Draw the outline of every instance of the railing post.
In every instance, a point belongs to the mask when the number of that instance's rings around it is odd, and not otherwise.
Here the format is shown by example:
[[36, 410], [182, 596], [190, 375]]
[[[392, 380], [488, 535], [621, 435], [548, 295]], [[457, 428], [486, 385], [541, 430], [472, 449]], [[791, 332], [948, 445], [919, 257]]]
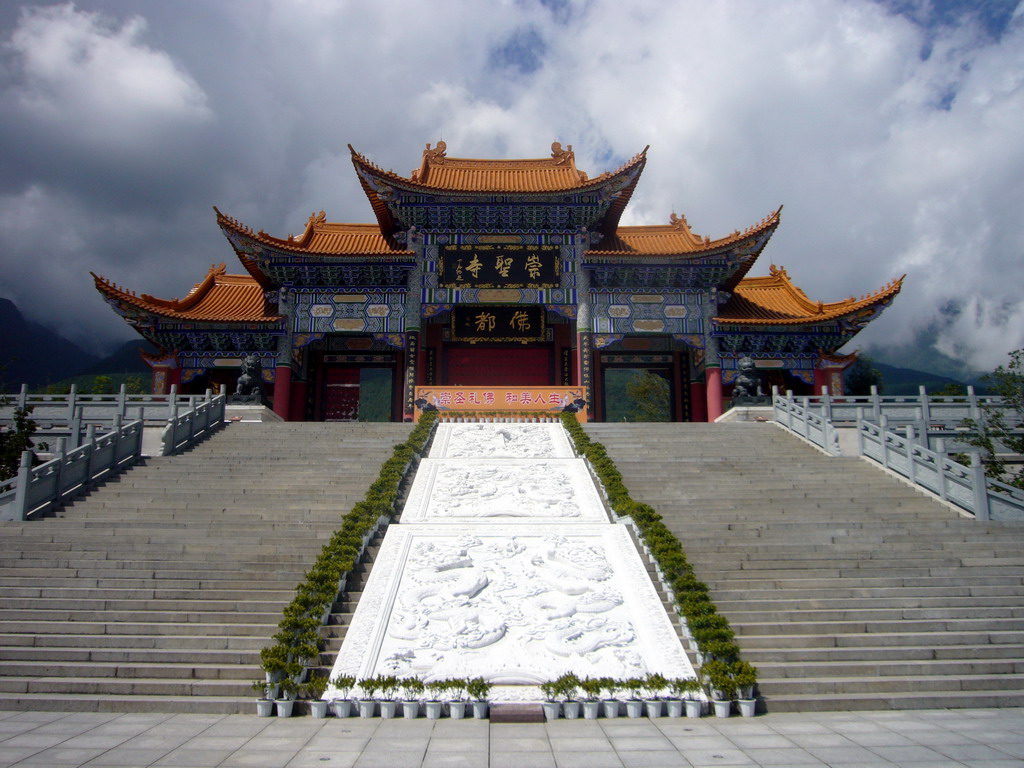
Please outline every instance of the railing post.
[[947, 494], [945, 478], [944, 463], [947, 459], [944, 437], [936, 439], [936, 448], [935, 450], [938, 455], [938, 464], [937, 468], [938, 472], [939, 492], [940, 497], [943, 501], [947, 501]]
[[916, 483], [916, 469], [914, 461], [914, 451], [916, 440], [914, 425], [907, 425], [906, 430], [906, 441], [905, 445], [908, 464], [908, 478], [911, 483]]
[[877, 385], [870, 385], [870, 394], [872, 409], [873, 421], [876, 423], [881, 423], [882, 414], [881, 411], [881, 402], [878, 390]]
[[921, 405], [921, 412], [923, 420], [929, 425], [932, 421], [930, 406], [930, 400], [925, 386], [921, 385], [919, 388], [919, 397]]
[[78, 406], [75, 410], [74, 416], [71, 421], [69, 426], [70, 436], [70, 443], [72, 448], [77, 448], [81, 443], [81, 427], [84, 409], [82, 406]]
[[829, 390], [827, 386], [822, 386], [821, 393], [822, 415], [823, 419], [831, 420], [832, 416], [831, 405], [831, 398], [829, 394]]
[[67, 442], [66, 438], [62, 437], [57, 439], [57, 450], [54, 455], [54, 460], [56, 461], [55, 480], [54, 484], [55, 490], [55, 497], [50, 499], [50, 504], [59, 504], [63, 494], [63, 472], [67, 449]]
[[970, 418], [976, 422], [974, 423], [979, 423], [981, 419], [981, 412], [978, 404], [978, 400], [973, 385], [968, 385], [967, 390]]
[[989, 512], [987, 482], [983, 463], [979, 452], [973, 451], [971, 455], [971, 466], [972, 486], [976, 521], [989, 521]]
[[792, 390], [787, 390], [786, 395], [787, 427], [791, 430], [793, 430], [793, 394]]
[[856, 409], [856, 425], [857, 429], [858, 451], [860, 456], [865, 455], [864, 444], [864, 439], [862, 427], [863, 421], [864, 409], [859, 406]]
[[168, 419], [172, 419], [176, 418], [177, 410], [176, 406], [177, 400], [177, 384], [172, 384], [170, 388], [169, 397]]
[[23, 520], [27, 519], [29, 490], [33, 455], [32, 451], [22, 451], [17, 478], [17, 483], [15, 491], [15, 499], [13, 505], [13, 515], [12, 520]]
[[882, 467], [889, 468], [887, 437], [888, 429], [888, 418], [884, 414], [879, 417], [880, 437], [881, 459]]
[[120, 431], [122, 427], [122, 419], [120, 414], [114, 414], [113, 427], [112, 426], [114, 444], [113, 447], [113, 457], [112, 468], [116, 468], [118, 464], [119, 450], [121, 436]]
[[27, 405], [28, 391], [28, 384], [22, 384], [19, 393], [17, 403], [18, 403], [17, 407], [21, 410], [25, 409]]
[[67, 419], [69, 422], [73, 420], [76, 409], [77, 391], [76, 385], [72, 383], [68, 397], [68, 408]]
[[928, 447], [928, 422], [921, 408], [917, 408], [915, 411], [915, 417], [917, 432], [918, 442], [925, 447]]
[[91, 423], [87, 425], [85, 443], [87, 446], [87, 468], [86, 485], [90, 484], [95, 470], [94, 461], [96, 450], [95, 424]]
[[127, 417], [126, 407], [127, 397], [126, 384], [122, 383], [119, 390], [117, 402], [118, 404], [118, 411], [123, 418]]

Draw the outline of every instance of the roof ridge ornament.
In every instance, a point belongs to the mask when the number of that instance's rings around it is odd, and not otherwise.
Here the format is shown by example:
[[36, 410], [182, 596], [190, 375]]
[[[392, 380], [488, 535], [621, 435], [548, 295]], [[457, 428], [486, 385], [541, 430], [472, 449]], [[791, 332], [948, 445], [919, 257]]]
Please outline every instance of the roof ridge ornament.
[[568, 144], [566, 149], [563, 149], [560, 142], [554, 141], [551, 146], [551, 156], [555, 161], [554, 165], [565, 165], [574, 164], [574, 152], [571, 144]]
[[321, 209], [319, 213], [311, 213], [307, 222], [307, 226], [318, 225], [326, 224], [326, 217], [325, 210]]
[[435, 147], [432, 150], [430, 143], [428, 142], [423, 152], [424, 159], [429, 159], [432, 163], [442, 164], [446, 158], [446, 153], [447, 147], [446, 143], [443, 139], [439, 139]]

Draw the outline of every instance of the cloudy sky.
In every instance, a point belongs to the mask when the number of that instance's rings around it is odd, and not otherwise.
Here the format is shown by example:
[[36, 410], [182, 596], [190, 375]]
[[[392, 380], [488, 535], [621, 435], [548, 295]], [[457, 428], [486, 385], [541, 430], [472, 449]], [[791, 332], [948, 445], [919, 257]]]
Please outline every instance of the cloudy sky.
[[624, 224], [667, 223], [672, 212], [686, 215], [696, 233], [716, 237], [747, 227], [784, 203], [783, 221], [755, 273], [782, 264], [813, 299], [834, 300], [871, 291], [907, 272], [903, 295], [857, 344], [907, 341], [920, 328], [931, 328], [938, 348], [978, 367], [993, 367], [1024, 342], [1024, 7], [1015, 0], [383, 0], [87, 0], [62, 4], [7, 1], [0, 8], [0, 292], [31, 317], [100, 352], [132, 336], [91, 287], [90, 269], [136, 291], [180, 298], [214, 261], [240, 268], [214, 222], [213, 205], [254, 227], [281, 236], [301, 231], [310, 212], [325, 209], [330, 221], [373, 221], [371, 209], [358, 187], [345, 144], [349, 143], [384, 167], [405, 173], [418, 166], [423, 145], [444, 138], [453, 157], [541, 157], [556, 139], [575, 148], [578, 166], [593, 175], [614, 168], [650, 143], [649, 162]]

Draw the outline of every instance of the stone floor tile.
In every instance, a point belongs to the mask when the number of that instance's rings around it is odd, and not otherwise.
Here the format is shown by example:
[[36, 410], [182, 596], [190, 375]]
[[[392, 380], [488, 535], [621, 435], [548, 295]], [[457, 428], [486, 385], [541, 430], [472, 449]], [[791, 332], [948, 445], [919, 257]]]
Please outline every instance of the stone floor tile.
[[230, 749], [193, 748], [191, 745], [179, 748], [169, 753], [153, 763], [153, 766], [174, 767], [207, 768], [218, 765], [238, 750]]
[[490, 757], [489, 768], [556, 768], [554, 755], [549, 751], [516, 751], [514, 752], [492, 752]]
[[680, 751], [683, 757], [694, 766], [717, 765], [744, 766], [756, 765], [743, 751], [735, 748], [710, 750], [698, 749], [685, 749], [681, 748]]
[[795, 747], [757, 747], [743, 748], [744, 753], [758, 766], [825, 766], [826, 764], [806, 751]]
[[667, 738], [659, 734], [658, 735], [638, 736], [624, 736], [610, 735], [609, 740], [616, 751], [633, 751], [674, 749], [673, 743]]
[[914, 745], [916, 742], [906, 736], [885, 728], [880, 728], [874, 731], [865, 733], [847, 734], [849, 740], [861, 746], [869, 748], [879, 746], [905, 746]]
[[0, 745], [0, 763], [7, 765], [14, 764], [20, 761], [28, 758], [40, 751], [38, 748], [3, 748]]
[[7, 720], [0, 720], [0, 742], [9, 735], [27, 732], [39, 727], [39, 724], [34, 722], [19, 720], [5, 719]]
[[363, 749], [367, 752], [388, 751], [401, 751], [405, 752], [416, 751], [424, 753], [430, 740], [428, 735], [404, 735], [382, 736], [379, 732], [370, 739]]
[[555, 763], [558, 768], [623, 768], [623, 761], [612, 751], [580, 751], [566, 752], [555, 752]]
[[618, 751], [618, 756], [625, 768], [687, 768], [691, 765], [676, 749], [668, 750], [624, 751]]
[[485, 753], [489, 751], [490, 740], [485, 736], [474, 738], [462, 738], [453, 736], [433, 737], [428, 742], [427, 753], [438, 752], [473, 752]]
[[840, 761], [849, 762], [868, 762], [880, 758], [884, 760], [890, 759], [878, 753], [876, 749], [870, 750], [856, 746], [811, 746], [806, 748], [809, 753], [829, 764]]
[[797, 745], [787, 737], [778, 734], [766, 733], [730, 733], [727, 738], [737, 747], [743, 749], [749, 748], [772, 749], [779, 749], [796, 748]]
[[326, 752], [315, 750], [305, 749], [288, 762], [286, 768], [353, 768], [361, 753], [360, 751], [345, 751], [337, 750]]
[[606, 734], [610, 737], [659, 737], [663, 735], [663, 731], [653, 724], [641, 724], [631, 723], [624, 725], [612, 725], [613, 721], [601, 722], [601, 726]]
[[535, 737], [499, 737], [492, 734], [490, 741], [490, 750], [492, 753], [497, 752], [505, 752], [524, 751], [528, 752], [539, 751], [551, 751], [551, 744], [547, 736]]
[[440, 752], [428, 752], [421, 763], [422, 768], [479, 768], [486, 764], [486, 757], [478, 752], [460, 752], [447, 750]]
[[110, 749], [118, 746], [127, 741], [129, 737], [125, 735], [110, 734], [106, 735], [97, 735], [91, 732], [89, 732], [75, 736], [71, 736], [61, 743], [61, 746], [67, 748], [95, 748]]
[[10, 737], [3, 742], [3, 747], [23, 747], [41, 749], [53, 747], [68, 739], [70, 735], [64, 734], [42, 734], [35, 731]]
[[297, 750], [275, 750], [247, 749], [237, 750], [227, 757], [219, 764], [218, 768], [279, 768], [288, 764], [297, 755]]
[[421, 751], [382, 751], [375, 753], [362, 753], [355, 763], [353, 768], [395, 768], [399, 766], [413, 768], [420, 766], [424, 755]]
[[668, 739], [677, 749], [700, 750], [731, 749], [735, 749], [735, 745], [728, 739], [722, 736], [696, 736], [684, 735], [682, 736], [669, 736]]
[[168, 750], [136, 749], [119, 747], [105, 752], [88, 762], [82, 764], [93, 768], [94, 764], [99, 764], [105, 767], [110, 766], [124, 766], [133, 768], [149, 766], [165, 754]]
[[543, 723], [500, 723], [491, 725], [490, 730], [491, 739], [513, 737], [531, 737], [538, 738], [547, 736], [547, 724]]
[[96, 758], [108, 750], [102, 749], [68, 749], [57, 747], [39, 751], [34, 754], [23, 759], [19, 764], [26, 766], [79, 766], [91, 759]]
[[816, 733], [814, 734], [788, 734], [786, 735], [795, 745], [806, 749], [815, 748], [854, 748], [858, 746], [851, 740], [840, 734], [834, 733]]
[[23, 711], [17, 713], [14, 718], [23, 721], [37, 723], [42, 723], [51, 722], [62, 719], [68, 715], [63, 712], [39, 711]]

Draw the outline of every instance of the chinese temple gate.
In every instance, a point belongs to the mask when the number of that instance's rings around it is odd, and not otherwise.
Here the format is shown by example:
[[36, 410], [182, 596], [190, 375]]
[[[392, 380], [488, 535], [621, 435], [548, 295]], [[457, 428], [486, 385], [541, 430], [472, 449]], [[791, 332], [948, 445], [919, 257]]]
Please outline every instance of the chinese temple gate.
[[625, 372], [650, 371], [668, 384], [672, 419], [710, 421], [722, 413], [742, 357], [752, 357], [764, 381], [801, 393], [842, 392], [842, 371], [854, 359], [835, 352], [887, 306], [900, 290], [902, 278], [865, 297], [828, 303], [811, 300], [774, 264], [768, 277], [745, 277], [779, 224], [781, 208], [745, 230], [715, 239], [693, 233], [685, 218], [672, 214], [666, 226], [620, 226], [619, 221], [648, 159], [646, 149], [617, 170], [591, 177], [577, 168], [572, 148], [553, 143], [549, 157], [520, 160], [448, 158], [444, 141], [423, 151], [421, 165], [407, 177], [380, 168], [350, 147], [354, 168], [377, 221], [371, 224], [329, 223], [323, 211], [310, 217], [301, 235], [279, 238], [251, 228], [216, 210], [216, 219], [240, 262], [240, 275], [216, 266], [180, 301], [132, 293], [95, 274], [96, 286], [117, 313], [161, 350], [146, 360], [152, 368], [154, 392], [166, 392], [173, 383], [184, 393], [224, 385], [233, 391], [244, 360], [259, 362], [265, 399], [281, 417], [291, 420], [411, 419], [417, 386], [581, 387], [592, 420], [616, 417], [606, 398]]

